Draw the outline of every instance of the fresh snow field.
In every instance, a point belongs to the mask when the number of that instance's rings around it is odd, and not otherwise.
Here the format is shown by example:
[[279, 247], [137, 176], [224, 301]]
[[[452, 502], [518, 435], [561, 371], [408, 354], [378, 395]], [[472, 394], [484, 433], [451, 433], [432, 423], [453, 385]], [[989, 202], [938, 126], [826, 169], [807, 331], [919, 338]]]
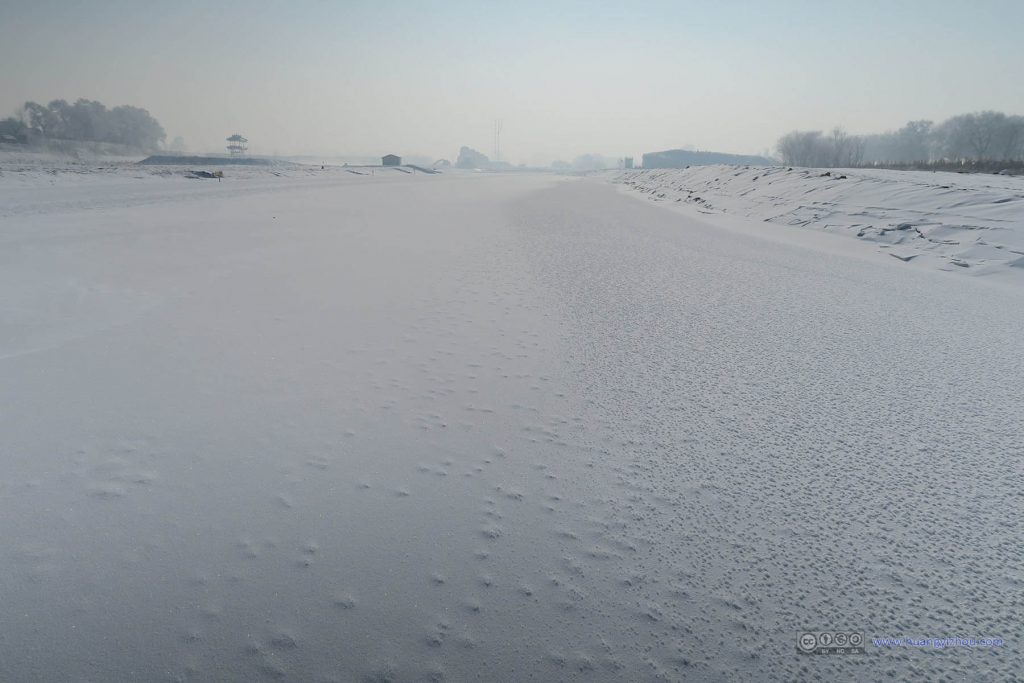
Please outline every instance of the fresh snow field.
[[[228, 169], [225, 181], [186, 179], [181, 168], [5, 165], [0, 174], [0, 681], [1008, 681], [1024, 672], [1024, 493], [1024, 288], [1020, 281], [1023, 179], [867, 172], [841, 180], [779, 169], [711, 169], [574, 178], [529, 174], [359, 175], [337, 168]], [[859, 630], [869, 638], [865, 655], [809, 656], [796, 653], [801, 630]], [[999, 648], [884, 648], [871, 645], [877, 637], [1002, 638]], [[723, 174], [739, 172], [747, 195], [729, 189]]]

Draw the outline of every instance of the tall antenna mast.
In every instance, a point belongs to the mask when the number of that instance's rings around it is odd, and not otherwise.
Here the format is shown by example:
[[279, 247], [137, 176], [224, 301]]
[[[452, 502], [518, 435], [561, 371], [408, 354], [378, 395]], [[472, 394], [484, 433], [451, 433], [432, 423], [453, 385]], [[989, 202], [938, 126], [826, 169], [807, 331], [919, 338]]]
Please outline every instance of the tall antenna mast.
[[502, 122], [500, 119], [495, 121], [494, 128], [494, 161], [496, 162], [500, 161], [500, 136], [502, 128]]

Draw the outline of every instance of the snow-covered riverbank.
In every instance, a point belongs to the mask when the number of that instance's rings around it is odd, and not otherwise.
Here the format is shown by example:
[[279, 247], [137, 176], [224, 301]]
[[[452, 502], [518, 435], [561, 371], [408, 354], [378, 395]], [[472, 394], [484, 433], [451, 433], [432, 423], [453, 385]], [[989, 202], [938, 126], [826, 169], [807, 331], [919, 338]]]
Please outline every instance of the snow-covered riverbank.
[[776, 167], [703, 166], [676, 170], [633, 171], [617, 174], [614, 180], [657, 201], [686, 205], [706, 216], [727, 215], [762, 223], [764, 232], [785, 230], [785, 226], [845, 235], [871, 244], [874, 249], [907, 263], [1024, 284], [1024, 177], [855, 169], [824, 170]]

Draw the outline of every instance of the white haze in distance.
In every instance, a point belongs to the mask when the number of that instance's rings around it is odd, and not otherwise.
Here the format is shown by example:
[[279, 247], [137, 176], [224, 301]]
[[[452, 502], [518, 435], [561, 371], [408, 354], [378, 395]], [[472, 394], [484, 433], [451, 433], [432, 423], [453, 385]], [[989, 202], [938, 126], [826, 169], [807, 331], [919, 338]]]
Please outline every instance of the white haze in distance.
[[960, 113], [988, 109], [1024, 114], [1024, 88], [1018, 86], [1024, 51], [1018, 28], [1024, 24], [1024, 3], [1013, 1], [945, 2], [615, 2], [282, 2], [262, 0], [204, 2], [44, 1], [6, 4], [0, 23], [0, 118], [25, 101], [86, 98], [145, 107], [165, 126], [169, 141], [180, 134], [193, 151], [219, 151], [231, 132], [248, 135], [253, 152], [269, 154], [374, 155], [388, 152], [452, 159], [463, 144], [492, 154], [494, 120], [503, 120], [502, 158], [518, 163], [547, 163], [589, 152], [618, 156], [689, 145], [722, 152], [758, 153], [772, 147], [780, 135], [795, 128], [823, 129], [839, 124], [854, 132], [880, 132], [919, 118], [938, 120]]

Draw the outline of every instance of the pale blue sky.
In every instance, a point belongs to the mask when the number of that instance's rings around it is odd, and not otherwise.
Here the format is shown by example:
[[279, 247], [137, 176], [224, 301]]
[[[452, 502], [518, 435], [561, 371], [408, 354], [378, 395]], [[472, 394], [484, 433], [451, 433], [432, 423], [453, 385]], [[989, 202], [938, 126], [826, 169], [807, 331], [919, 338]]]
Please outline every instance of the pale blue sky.
[[85, 98], [147, 107], [172, 136], [182, 135], [192, 150], [219, 150], [226, 135], [241, 131], [261, 153], [372, 154], [391, 152], [452, 158], [463, 143], [491, 153], [493, 119], [504, 120], [503, 156], [517, 162], [546, 162], [587, 152], [624, 155], [688, 145], [720, 151], [756, 154], [790, 129], [844, 126], [854, 132], [877, 132], [919, 118], [942, 119], [959, 112], [990, 109], [1024, 114], [1024, 2], [1019, 0], [935, 1], [621, 2], [587, 1], [452, 2], [217, 0], [59, 2], [0, 0], [0, 114], [6, 115], [24, 101]]

